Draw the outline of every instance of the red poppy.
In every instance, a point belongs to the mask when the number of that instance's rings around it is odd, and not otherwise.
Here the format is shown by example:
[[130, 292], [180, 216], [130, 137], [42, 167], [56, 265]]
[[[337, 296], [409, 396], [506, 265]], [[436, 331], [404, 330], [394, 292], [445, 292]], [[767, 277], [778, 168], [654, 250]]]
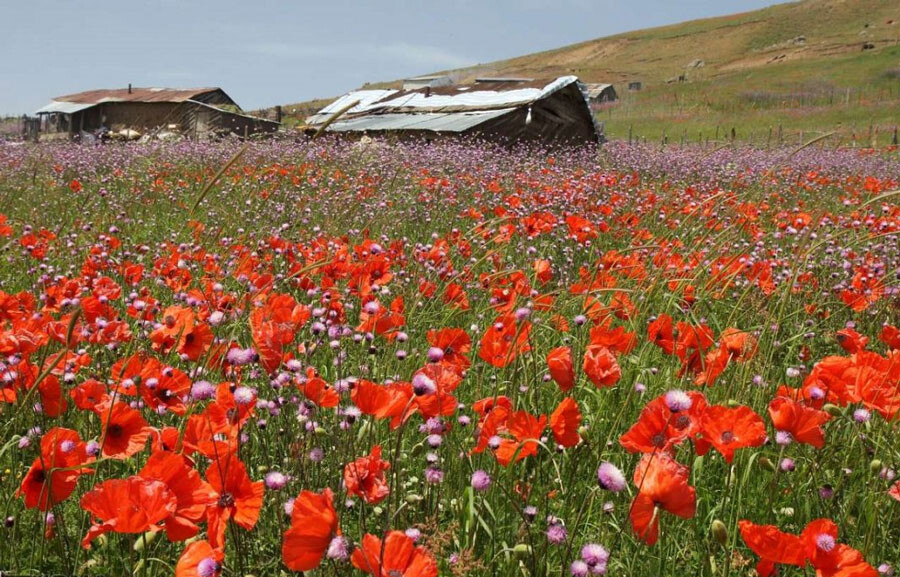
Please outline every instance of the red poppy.
[[899, 481], [891, 487], [888, 492], [891, 497], [900, 502], [900, 481]]
[[616, 384], [621, 378], [621, 370], [616, 358], [609, 349], [601, 345], [589, 345], [585, 353], [583, 363], [583, 369], [585, 373], [594, 385], [598, 387], [610, 387]]
[[582, 421], [582, 415], [578, 406], [574, 399], [567, 396], [558, 406], [550, 416], [550, 427], [556, 441], [560, 445], [564, 447], [571, 447], [576, 445], [580, 442], [580, 437], [578, 431]]
[[163, 482], [133, 476], [126, 479], [113, 479], [101, 483], [82, 497], [80, 506], [90, 513], [95, 520], [82, 541], [82, 546], [87, 549], [95, 538], [108, 532], [131, 533], [142, 533], [161, 529], [159, 524], [172, 515], [177, 507], [176, 497]]
[[333, 493], [327, 488], [320, 494], [303, 490], [293, 502], [290, 528], [285, 532], [282, 547], [282, 558], [285, 565], [292, 571], [309, 571], [318, 567], [334, 537], [340, 534], [337, 516], [333, 506]]
[[798, 442], [809, 444], [819, 449], [825, 445], [825, 435], [822, 425], [830, 419], [828, 413], [805, 405], [797, 401], [784, 397], [778, 397], [769, 403], [768, 412], [776, 430], [785, 432], [790, 434], [792, 439]]
[[391, 419], [391, 428], [396, 427], [412, 413], [411, 402], [414, 397], [411, 383], [393, 383], [389, 385], [379, 385], [370, 381], [361, 380], [356, 383], [351, 391], [351, 399], [363, 414], [371, 415], [378, 419]]
[[575, 380], [575, 375], [573, 363], [572, 354], [570, 347], [562, 346], [551, 350], [547, 356], [547, 363], [549, 372], [551, 377], [556, 383], [562, 392], [568, 392], [574, 386]]
[[745, 543], [760, 559], [756, 566], [756, 570], [760, 577], [768, 577], [774, 574], [776, 564], [803, 566], [806, 562], [806, 553], [802, 540], [797, 536], [782, 532], [777, 527], [769, 525], [756, 525], [746, 520], [740, 520], [739, 525], [740, 533]]
[[118, 459], [125, 459], [143, 450], [152, 430], [139, 411], [133, 409], [127, 404], [123, 402], [116, 402], [109, 408], [101, 408], [100, 412], [103, 428], [101, 443], [103, 456]]
[[539, 447], [538, 443], [547, 423], [547, 418], [544, 414], [537, 417], [525, 411], [517, 411], [510, 414], [506, 422], [506, 435], [501, 441], [495, 453], [497, 460], [502, 466], [506, 466], [513, 462], [514, 457], [517, 462], [529, 456], [536, 455]]
[[733, 408], [717, 405], [713, 405], [706, 408], [700, 421], [700, 432], [702, 436], [696, 441], [697, 454], [704, 455], [711, 446], [721, 453], [727, 463], [732, 463], [735, 449], [761, 446], [767, 438], [765, 424], [762, 418], [749, 407], [741, 406]]
[[175, 567], [175, 577], [218, 577], [221, 571], [224, 558], [224, 551], [214, 548], [207, 540], [191, 542], [184, 550]]
[[666, 314], [661, 314], [653, 321], [648, 325], [648, 340], [661, 348], [666, 354], [670, 355], [674, 353], [675, 349], [675, 342], [672, 317]]
[[318, 406], [326, 408], [336, 407], [340, 400], [340, 396], [324, 379], [320, 378], [314, 368], [308, 367], [306, 373], [306, 377], [304, 381], [302, 378], [298, 385], [304, 396]]
[[247, 530], [252, 530], [258, 519], [263, 502], [264, 486], [263, 481], [252, 482], [247, 474], [245, 466], [236, 456], [229, 455], [213, 462], [207, 470], [206, 475], [207, 481], [214, 491], [214, 502], [207, 510], [208, 528], [207, 532], [210, 543], [215, 549], [223, 549], [225, 542], [225, 534], [228, 522], [233, 519], [237, 525]]
[[194, 311], [190, 307], [170, 306], [163, 313], [163, 323], [149, 335], [154, 349], [165, 353], [173, 350], [191, 360], [197, 360], [206, 352], [213, 341], [214, 336], [209, 326], [204, 323], [197, 321]]
[[891, 350], [900, 350], [900, 329], [891, 325], [885, 325], [882, 330], [879, 336], [879, 340], [886, 344]]
[[69, 392], [70, 396], [73, 400], [76, 407], [83, 410], [96, 410], [99, 405], [104, 404], [108, 401], [107, 387], [98, 380], [91, 378], [78, 385]]
[[836, 332], [836, 338], [840, 346], [846, 351], [851, 354], [856, 353], [865, 349], [869, 341], [868, 337], [862, 335], [854, 330], [849, 328], [845, 328]]
[[438, 566], [432, 554], [424, 547], [416, 546], [414, 541], [404, 533], [400, 531], [390, 531], [383, 541], [370, 533], [363, 536], [361, 546], [354, 551], [351, 557], [352, 564], [357, 568], [376, 577], [438, 577]]
[[386, 498], [391, 493], [386, 481], [384, 472], [390, 468], [390, 463], [381, 459], [382, 451], [381, 446], [377, 445], [371, 448], [370, 455], [359, 458], [345, 466], [343, 474], [344, 484], [348, 493], [363, 498], [368, 504], [377, 504]]
[[260, 358], [260, 363], [271, 375], [282, 363], [285, 349], [294, 339], [297, 331], [311, 316], [311, 310], [304, 305], [298, 304], [292, 296], [287, 294], [271, 294], [264, 305], [253, 310], [250, 315], [251, 333]]
[[637, 335], [632, 332], [627, 332], [623, 327], [619, 326], [614, 329], [610, 329], [608, 324], [601, 324], [591, 328], [590, 333], [590, 346], [599, 346], [604, 347], [615, 353], [622, 354], [627, 354], [631, 352], [637, 344]]
[[462, 371], [468, 368], [472, 364], [467, 355], [471, 350], [471, 339], [467, 333], [463, 330], [458, 328], [444, 328], [437, 330], [432, 329], [427, 332], [427, 340], [430, 346], [440, 348], [443, 352], [443, 357], [442, 362], [454, 365]]
[[78, 476], [88, 471], [77, 468], [89, 461], [86, 454], [85, 445], [76, 431], [57, 427], [46, 432], [41, 439], [41, 455], [34, 460], [15, 495], [24, 497], [26, 508], [37, 508], [42, 511], [46, 511], [69, 497], [76, 487]]
[[665, 395], [661, 395], [648, 403], [642, 411], [638, 420], [618, 441], [629, 452], [653, 453], [660, 450], [668, 451], [688, 438], [693, 436], [699, 431], [701, 418], [707, 407], [706, 400], [702, 393], [693, 391], [686, 393], [691, 400], [691, 408], [686, 411], [672, 412], [666, 404]]
[[658, 539], [659, 523], [659, 514], [661, 510], [669, 512], [686, 519], [694, 516], [696, 508], [695, 488], [688, 484], [689, 471], [687, 467], [678, 463], [666, 453], [644, 455], [635, 470], [633, 481], [639, 491], [632, 504], [629, 516], [633, 530], [638, 537], [649, 545], [654, 545]]
[[482, 337], [479, 352], [479, 357], [490, 365], [500, 368], [507, 366], [520, 354], [531, 350], [528, 340], [531, 327], [531, 323], [525, 321], [518, 323], [514, 315], [509, 314], [497, 318]]
[[204, 518], [207, 508], [214, 500], [216, 496], [212, 488], [189, 463], [186, 457], [165, 451], [153, 452], [139, 474], [142, 478], [162, 481], [176, 498], [176, 510], [165, 521], [165, 530], [170, 541], [181, 541], [194, 536], [199, 530], [197, 523]]

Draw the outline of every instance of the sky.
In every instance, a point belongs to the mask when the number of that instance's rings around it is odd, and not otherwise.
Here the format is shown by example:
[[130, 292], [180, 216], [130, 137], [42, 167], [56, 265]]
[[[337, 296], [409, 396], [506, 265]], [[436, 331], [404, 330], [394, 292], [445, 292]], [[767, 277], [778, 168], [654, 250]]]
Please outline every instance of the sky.
[[133, 86], [193, 87], [220, 86], [245, 110], [340, 95], [365, 83], [389, 80], [499, 60], [622, 32], [694, 19], [752, 10], [773, 4], [773, 0], [445, 0], [332, 0], [326, 1], [266, 0], [2, 0], [0, 16], [0, 114], [32, 113], [53, 97], [89, 89]]

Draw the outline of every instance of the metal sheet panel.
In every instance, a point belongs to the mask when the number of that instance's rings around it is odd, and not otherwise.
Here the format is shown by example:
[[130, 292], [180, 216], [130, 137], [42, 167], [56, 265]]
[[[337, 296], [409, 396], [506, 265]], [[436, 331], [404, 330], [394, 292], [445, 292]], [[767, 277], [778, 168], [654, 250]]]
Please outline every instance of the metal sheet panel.
[[371, 115], [339, 120], [329, 127], [328, 131], [340, 132], [359, 131], [375, 131], [416, 130], [438, 132], [462, 132], [478, 125], [491, 119], [499, 117], [515, 110], [514, 108], [508, 108], [481, 112], [443, 113], [394, 114], [390, 113]]
[[54, 101], [49, 104], [37, 110], [35, 114], [46, 114], [55, 113], [72, 114], [95, 106], [97, 104], [91, 103], [78, 103], [70, 102]]

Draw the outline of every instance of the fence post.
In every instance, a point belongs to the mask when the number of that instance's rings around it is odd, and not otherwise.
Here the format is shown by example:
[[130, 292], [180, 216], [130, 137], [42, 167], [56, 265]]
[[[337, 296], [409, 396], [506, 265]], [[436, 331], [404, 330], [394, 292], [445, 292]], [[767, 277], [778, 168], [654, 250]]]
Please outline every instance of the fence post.
[[896, 125], [893, 130], [892, 145], [897, 147], [898, 143], [898, 128]]

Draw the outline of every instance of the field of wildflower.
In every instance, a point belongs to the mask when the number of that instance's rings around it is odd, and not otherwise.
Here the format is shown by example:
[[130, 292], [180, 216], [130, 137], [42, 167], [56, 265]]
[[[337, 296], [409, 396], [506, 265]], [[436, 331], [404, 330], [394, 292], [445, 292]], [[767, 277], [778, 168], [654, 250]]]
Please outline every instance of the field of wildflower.
[[900, 156], [896, 150], [706, 150], [609, 144], [598, 150], [503, 149], [474, 144], [356, 144], [325, 139], [308, 142], [0, 146], [0, 533], [0, 571], [4, 575], [164, 576], [373, 575], [380, 577], [487, 576], [890, 576], [900, 558], [900, 237]]

